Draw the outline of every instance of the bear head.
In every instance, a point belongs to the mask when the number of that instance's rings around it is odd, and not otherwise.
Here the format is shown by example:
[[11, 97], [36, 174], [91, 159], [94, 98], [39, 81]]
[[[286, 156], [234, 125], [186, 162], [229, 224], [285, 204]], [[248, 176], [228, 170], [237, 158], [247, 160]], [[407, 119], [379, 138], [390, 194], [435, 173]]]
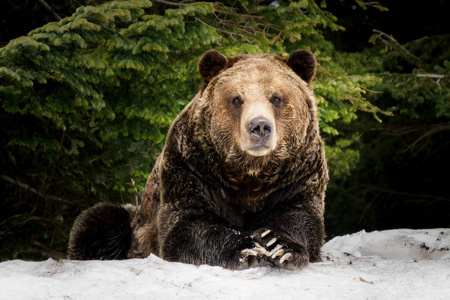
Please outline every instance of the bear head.
[[221, 160], [235, 167], [240, 166], [245, 168], [239, 172], [259, 173], [266, 164], [278, 164], [284, 159], [299, 155], [300, 148], [307, 142], [307, 134], [312, 131], [317, 132], [317, 113], [316, 102], [310, 83], [314, 76], [316, 68], [316, 60], [313, 54], [307, 50], [297, 50], [286, 60], [275, 55], [243, 55], [232, 57], [226, 57], [214, 50], [205, 53], [200, 59], [198, 68], [205, 84], [201, 92], [198, 105], [203, 108], [196, 110], [198, 114], [196, 119], [202, 119], [201, 129], [207, 131], [201, 136], [210, 138], [209, 143], [213, 145], [217, 153], [221, 156]]

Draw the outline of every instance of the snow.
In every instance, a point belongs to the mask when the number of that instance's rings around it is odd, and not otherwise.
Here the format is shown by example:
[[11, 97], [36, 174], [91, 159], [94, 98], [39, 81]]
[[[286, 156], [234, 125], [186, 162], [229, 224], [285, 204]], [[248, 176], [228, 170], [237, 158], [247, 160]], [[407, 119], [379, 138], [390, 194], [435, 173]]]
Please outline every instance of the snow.
[[450, 299], [450, 229], [440, 229], [418, 230], [400, 229], [396, 230], [368, 232], [363, 231], [353, 234], [334, 238], [323, 246], [323, 262], [310, 264], [306, 269], [293, 271], [267, 266], [240, 271], [234, 271], [204, 265], [198, 266], [167, 262], [153, 255], [145, 259], [137, 259], [118, 261], [56, 261], [51, 259], [40, 262], [29, 262], [16, 260], [0, 263], [0, 299], [214, 299], [393, 299]]

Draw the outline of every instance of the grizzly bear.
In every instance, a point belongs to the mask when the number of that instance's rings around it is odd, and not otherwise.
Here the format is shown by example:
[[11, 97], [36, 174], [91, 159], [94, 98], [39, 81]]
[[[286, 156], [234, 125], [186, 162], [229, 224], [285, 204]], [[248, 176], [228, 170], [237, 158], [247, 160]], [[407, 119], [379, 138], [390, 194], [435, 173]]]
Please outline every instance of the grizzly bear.
[[320, 260], [320, 250], [324, 240], [324, 198], [328, 176], [323, 144], [319, 131], [316, 101], [310, 84], [315, 74], [317, 60], [309, 50], [296, 50], [287, 59], [267, 54], [226, 57], [214, 50], [204, 53], [199, 62], [198, 69], [204, 83], [199, 92], [173, 122], [167, 136], [164, 148], [147, 181], [140, 205], [136, 207], [130, 205], [122, 206], [104, 203], [86, 210], [77, 218], [71, 231], [68, 251], [70, 259], [118, 259], [146, 257], [151, 253], [167, 260], [199, 265], [206, 264], [233, 269], [239, 269], [270, 264], [290, 269], [298, 269]]

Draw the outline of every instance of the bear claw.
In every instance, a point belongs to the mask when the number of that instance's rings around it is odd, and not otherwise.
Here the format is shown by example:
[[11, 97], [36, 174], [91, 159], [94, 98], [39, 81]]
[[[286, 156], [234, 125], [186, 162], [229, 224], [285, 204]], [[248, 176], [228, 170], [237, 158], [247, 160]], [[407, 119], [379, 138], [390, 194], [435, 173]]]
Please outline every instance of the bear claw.
[[253, 248], [245, 249], [240, 252], [241, 256], [240, 261], [241, 265], [240, 269], [246, 269], [250, 267], [260, 266], [267, 262], [267, 255], [268, 251], [263, 247], [257, 243], [254, 243], [255, 247]]
[[280, 259], [279, 263], [281, 264], [285, 261], [289, 261], [292, 257], [292, 253], [285, 253]]
[[256, 243], [256, 247], [251, 249], [245, 249], [241, 251], [241, 254], [245, 256], [254, 256], [263, 255], [267, 253], [267, 250]]
[[269, 247], [274, 244], [277, 240], [278, 239], [274, 238], [267, 243], [267, 247]]
[[269, 252], [266, 255], [269, 257], [274, 258], [278, 256], [279, 254], [280, 256], [280, 251], [282, 251], [281, 255], [282, 254], [284, 253], [283, 246], [279, 244]]
[[282, 249], [279, 250], [272, 255], [271, 258], [274, 259], [279, 256], [282, 256], [284, 254], [284, 250]]
[[269, 234], [271, 231], [269, 228], [268, 230], [267, 230], [261, 234], [261, 238], [262, 238]]

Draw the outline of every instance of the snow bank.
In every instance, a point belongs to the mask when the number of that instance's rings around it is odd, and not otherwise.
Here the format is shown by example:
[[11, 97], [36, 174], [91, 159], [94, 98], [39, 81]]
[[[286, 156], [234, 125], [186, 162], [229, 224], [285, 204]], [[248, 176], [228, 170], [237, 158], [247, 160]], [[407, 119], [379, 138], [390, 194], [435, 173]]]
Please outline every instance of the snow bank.
[[197, 266], [166, 262], [152, 255], [145, 259], [137, 259], [121, 261], [59, 261], [49, 260], [41, 262], [9, 261], [0, 264], [0, 299], [198, 299], [299, 299], [450, 299], [450, 229], [410, 230], [404, 229], [367, 233], [363, 231], [358, 233], [335, 238], [327, 243], [322, 249], [324, 262], [311, 264], [307, 269], [292, 271], [268, 266], [240, 271], [232, 271], [210, 266]]
[[358, 257], [369, 256], [377, 256], [387, 259], [399, 260], [450, 259], [450, 229], [418, 230], [400, 229], [398, 230], [377, 231], [369, 233], [362, 231], [358, 233], [335, 238], [324, 245], [321, 252], [331, 254], [333, 253], [338, 256], [342, 254], [350, 255]]

